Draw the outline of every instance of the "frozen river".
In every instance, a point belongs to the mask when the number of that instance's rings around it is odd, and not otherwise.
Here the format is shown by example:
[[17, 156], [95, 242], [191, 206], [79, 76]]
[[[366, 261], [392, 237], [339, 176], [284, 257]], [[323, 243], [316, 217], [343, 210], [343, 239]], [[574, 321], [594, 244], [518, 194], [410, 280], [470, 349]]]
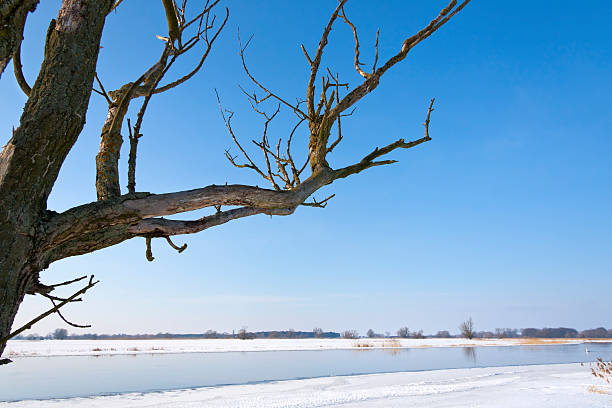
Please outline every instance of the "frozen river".
[[16, 357], [13, 364], [0, 368], [0, 401], [80, 397], [154, 391], [256, 383], [283, 380], [364, 374], [421, 371], [464, 368], [559, 364], [594, 361], [598, 356], [609, 360], [612, 356], [612, 343], [588, 343], [580, 344], [497, 347], [455, 347], [361, 350], [281, 351], [208, 353], [33, 357]]

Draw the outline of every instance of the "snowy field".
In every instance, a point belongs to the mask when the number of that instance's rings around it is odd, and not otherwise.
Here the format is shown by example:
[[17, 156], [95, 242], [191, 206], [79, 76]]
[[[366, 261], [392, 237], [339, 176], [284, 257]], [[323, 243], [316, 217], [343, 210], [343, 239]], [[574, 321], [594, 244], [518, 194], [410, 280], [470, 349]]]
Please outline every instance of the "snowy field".
[[511, 339], [471, 340], [451, 338], [451, 339], [288, 339], [259, 339], [249, 340], [227, 339], [202, 339], [192, 340], [170, 339], [134, 340], [43, 340], [39, 341], [19, 340], [8, 341], [3, 357], [97, 355], [185, 353], [255, 351], [285, 351], [343, 349], [384, 348], [466, 347], [475, 346], [507, 346], [530, 345], [573, 344], [596, 341], [609, 342], [604, 340], [566, 339]]
[[493, 407], [500, 408], [517, 407], [561, 408], [612, 407], [612, 387], [591, 376], [588, 366], [575, 364], [517, 367], [480, 368], [322, 378], [243, 385], [109, 396], [40, 401], [26, 401], [0, 404], [0, 407], [15, 408], [76, 408], [80, 407], [97, 408], [127, 407], [134, 408], [183, 408], [206, 407], [274, 408], [357, 407], [363, 408], [426, 407], [430, 408], [455, 407]]

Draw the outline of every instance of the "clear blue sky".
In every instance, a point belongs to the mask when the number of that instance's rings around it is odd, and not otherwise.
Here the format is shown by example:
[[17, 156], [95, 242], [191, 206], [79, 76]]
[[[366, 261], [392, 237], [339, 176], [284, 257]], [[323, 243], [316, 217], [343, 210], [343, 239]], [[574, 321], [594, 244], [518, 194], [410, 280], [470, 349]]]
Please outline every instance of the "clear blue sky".
[[[316, 326], [329, 330], [357, 329], [395, 332], [400, 325], [429, 332], [445, 329], [455, 332], [460, 321], [471, 315], [477, 328], [564, 326], [583, 328], [612, 325], [612, 215], [612, 103], [612, 38], [609, 27], [612, 5], [604, 1], [573, 2], [493, 1], [474, 0], [465, 10], [386, 75], [377, 90], [361, 102], [355, 115], [343, 124], [345, 139], [329, 159], [333, 167], [356, 162], [366, 153], [399, 138], [420, 138], [428, 99], [437, 97], [430, 130], [433, 140], [414, 149], [392, 153], [398, 164], [376, 168], [329, 186], [316, 197], [337, 194], [326, 209], [301, 208], [291, 217], [255, 216], [192, 236], [176, 237], [176, 243], [188, 242], [189, 248], [179, 256], [159, 240], [154, 241], [155, 262], [146, 262], [144, 239], [137, 239], [85, 256], [59, 261], [42, 274], [43, 282], [54, 282], [93, 272], [102, 281], [82, 303], [66, 309], [66, 315], [98, 332], [202, 332], [208, 329], [228, 331], [246, 326], [249, 330], [282, 329], [309, 330]], [[227, 182], [266, 185], [247, 171], [232, 168], [222, 155], [232, 145], [218, 111], [214, 88], [218, 90], [225, 106], [237, 112], [233, 124], [245, 143], [260, 135], [261, 121], [251, 112], [237, 85], [253, 89], [242, 71], [237, 51], [237, 26], [243, 35], [255, 34], [246, 59], [257, 78], [291, 100], [305, 95], [308, 68], [298, 44], [303, 43], [312, 54], [336, 1], [224, 0], [221, 4], [230, 8], [230, 20], [201, 73], [183, 87], [154, 99], [146, 116], [139, 151], [137, 190], [164, 192]], [[127, 0], [107, 20], [98, 71], [107, 90], [137, 78], [158, 57], [162, 44], [154, 36], [167, 32], [161, 3]], [[397, 51], [402, 41], [435, 17], [446, 1], [383, 1], [372, 7], [370, 1], [350, 0], [346, 11], [360, 29], [363, 61], [370, 62], [376, 29], [380, 27], [380, 53], [383, 60]], [[48, 205], [57, 212], [95, 199], [95, 159], [105, 114], [105, 100], [93, 94], [86, 127], [65, 163]], [[32, 83], [41, 61], [44, 33], [60, 2], [44, 0], [28, 22], [23, 49], [24, 72]], [[347, 25], [337, 24], [324, 63], [354, 85], [361, 79], [352, 67], [353, 41]], [[25, 102], [8, 68], [0, 82], [0, 110], [6, 143]], [[16, 321], [22, 323], [49, 305], [29, 296]], [[271, 136], [287, 138], [291, 115], [286, 115], [271, 126]], [[43, 334], [64, 324], [54, 316], [31, 330]], [[122, 153], [122, 186], [126, 185], [127, 142]], [[195, 55], [173, 72], [177, 76], [195, 62]]]

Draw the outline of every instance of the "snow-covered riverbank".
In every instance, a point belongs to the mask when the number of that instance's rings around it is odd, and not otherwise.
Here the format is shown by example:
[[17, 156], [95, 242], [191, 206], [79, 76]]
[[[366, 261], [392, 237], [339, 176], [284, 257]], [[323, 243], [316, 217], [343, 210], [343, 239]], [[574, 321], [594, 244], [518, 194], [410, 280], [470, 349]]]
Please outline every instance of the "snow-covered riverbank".
[[426, 407], [431, 408], [454, 407], [494, 407], [499, 408], [516, 407], [595, 408], [612, 406], [612, 388], [591, 376], [589, 367], [576, 364], [516, 367], [481, 368], [320, 378], [300, 380], [148, 393], [138, 393], [98, 397], [40, 401], [26, 401], [0, 404], [2, 408], [36, 408], [67, 407], [109, 408], [118, 407], [143, 408], [163, 407], [170, 408], [206, 407], [277, 408], [307, 408], [326, 407], [361, 408]]
[[260, 339], [248, 340], [226, 339], [202, 339], [192, 340], [170, 339], [134, 340], [43, 340], [39, 341], [17, 340], [9, 341], [3, 357], [42, 356], [102, 355], [131, 354], [197, 353], [206, 352], [278, 351], [380, 348], [415, 348], [438, 347], [506, 346], [529, 345], [571, 344], [579, 344], [589, 341], [606, 341], [604, 340], [567, 339], [511, 339], [471, 340], [453, 338], [449, 339], [284, 339]]

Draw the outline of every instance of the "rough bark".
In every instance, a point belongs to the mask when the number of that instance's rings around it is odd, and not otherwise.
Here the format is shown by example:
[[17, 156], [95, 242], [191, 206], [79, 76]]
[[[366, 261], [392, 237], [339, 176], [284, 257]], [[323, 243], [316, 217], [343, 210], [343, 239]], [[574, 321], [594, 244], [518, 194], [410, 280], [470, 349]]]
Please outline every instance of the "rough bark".
[[[64, 159], [75, 142], [83, 127], [92, 85], [104, 20], [112, 4], [111, 0], [100, 1], [64, 0], [56, 20], [51, 21], [47, 34], [44, 61], [25, 107], [18, 127], [0, 155], [0, 260], [0, 338], [8, 334], [18, 308], [30, 282], [37, 279], [37, 273], [42, 269], [38, 242], [41, 226], [47, 216], [46, 202]], [[0, 354], [5, 346], [0, 345]]]
[[99, 151], [96, 157], [96, 188], [98, 200], [102, 200], [117, 197], [121, 195], [119, 180], [118, 163], [120, 156], [120, 151], [123, 140], [121, 133], [121, 125], [117, 126], [113, 129], [113, 124], [116, 120], [120, 125], [123, 121], [128, 107], [127, 103], [120, 106], [121, 101], [128, 91], [132, 84], [125, 85], [118, 90], [110, 93], [113, 103], [108, 109], [108, 114], [101, 132], [101, 139]]

